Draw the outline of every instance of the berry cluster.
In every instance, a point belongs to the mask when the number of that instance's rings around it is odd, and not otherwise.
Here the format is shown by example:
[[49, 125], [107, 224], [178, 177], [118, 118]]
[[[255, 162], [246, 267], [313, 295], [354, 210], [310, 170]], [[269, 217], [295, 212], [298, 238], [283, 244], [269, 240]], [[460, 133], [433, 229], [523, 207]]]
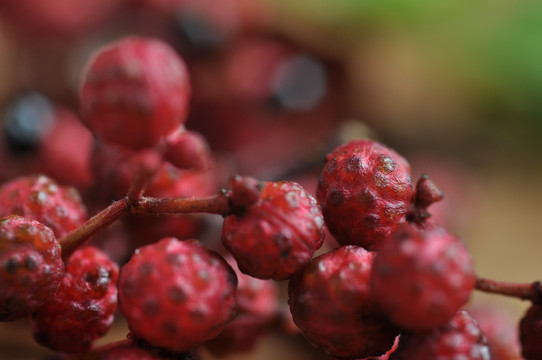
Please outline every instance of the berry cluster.
[[[295, 328], [312, 344], [335, 359], [443, 360], [500, 358], [504, 353], [490, 334], [464, 309], [474, 289], [511, 296], [533, 302], [518, 328], [522, 355], [526, 360], [542, 359], [542, 288], [540, 283], [510, 284], [484, 279], [475, 274], [472, 257], [463, 241], [431, 220], [429, 207], [444, 196], [426, 174], [413, 183], [408, 161], [395, 151], [372, 139], [355, 139], [332, 149], [320, 170], [315, 197], [295, 181], [263, 181], [249, 176], [231, 175], [227, 184], [219, 178], [228, 171], [213, 153], [205, 135], [185, 128], [193, 87], [185, 60], [167, 43], [157, 38], [131, 36], [106, 44], [89, 59], [79, 87], [79, 114], [94, 138], [81, 137], [91, 175], [78, 173], [59, 182], [45, 175], [27, 175], [8, 180], [0, 188], [0, 322], [30, 317], [36, 342], [71, 359], [195, 359], [206, 352], [219, 356], [250, 351], [266, 332]], [[242, 59], [226, 65], [225, 76], [234, 76], [245, 62], [256, 60], [271, 64], [289, 57], [280, 67], [281, 82], [237, 83], [228, 95], [233, 104], [250, 95], [258, 100], [273, 98], [276, 106], [305, 109], [319, 97], [317, 82], [300, 92], [288, 84], [301, 67], [316, 79], [319, 73], [309, 58], [277, 45], [263, 49], [247, 48], [235, 54]], [[34, 146], [35, 137], [46, 142], [70, 127], [55, 125], [23, 136], [15, 130], [19, 115], [13, 113], [13, 121], [6, 121], [8, 142], [25, 153]], [[112, 326], [117, 309], [130, 328], [126, 340], [99, 347], [93, 345]], [[16, 107], [42, 108], [53, 118], [60, 115], [36, 96], [20, 100]], [[168, 1], [140, 1], [142, 6], [153, 7], [154, 11], [169, 12]], [[287, 284], [288, 313], [283, 316], [279, 289], [281, 284]], [[14, 21], [25, 16], [16, 5], [1, 5]], [[208, 47], [221, 40], [211, 37], [196, 39], [188, 30], [184, 35]], [[213, 224], [205, 214], [221, 215], [220, 232], [211, 232]], [[54, 32], [78, 30], [68, 17]], [[242, 140], [251, 132], [242, 126], [236, 135]], [[78, 184], [82, 194], [64, 183]], [[264, 65], [255, 76], [266, 77]], [[227, 112], [228, 104], [216, 107]], [[67, 129], [67, 138], [77, 133]]]

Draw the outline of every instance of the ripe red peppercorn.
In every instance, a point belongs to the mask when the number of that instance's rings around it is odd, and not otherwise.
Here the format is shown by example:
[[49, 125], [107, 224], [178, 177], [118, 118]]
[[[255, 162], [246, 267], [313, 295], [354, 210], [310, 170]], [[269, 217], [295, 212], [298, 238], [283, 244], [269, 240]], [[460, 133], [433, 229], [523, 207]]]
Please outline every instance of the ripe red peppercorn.
[[18, 319], [31, 314], [45, 304], [53, 295], [56, 290], [64, 272], [64, 264], [61, 258], [61, 246], [56, 240], [51, 229], [35, 220], [15, 215], [0, 219], [0, 321], [9, 321]]
[[149, 38], [127, 37], [100, 49], [90, 61], [83, 75], [80, 93], [80, 102], [83, 119], [91, 131], [104, 140], [133, 148], [149, 147], [154, 145], [163, 137], [185, 122], [188, 110], [188, 102], [191, 91], [186, 67], [183, 61], [169, 45], [159, 40]]
[[377, 249], [382, 241], [390, 235], [400, 223], [405, 222], [405, 216], [409, 208], [412, 194], [412, 187], [410, 175], [410, 167], [407, 161], [394, 151], [375, 141], [365, 139], [352, 141], [337, 148], [327, 156], [325, 165], [320, 175], [317, 193], [317, 197], [322, 207], [324, 218], [330, 232], [341, 245], [351, 244], [364, 247], [369, 250]]
[[33, 330], [36, 341], [46, 347], [66, 353], [79, 353], [88, 351], [94, 340], [102, 336], [108, 331], [114, 320], [114, 314], [117, 307], [117, 291], [118, 265], [109, 259], [106, 254], [94, 247], [88, 246], [79, 249], [72, 254], [66, 266], [66, 271], [54, 296], [33, 315]]
[[370, 276], [372, 269], [374, 254], [360, 247], [348, 245], [315, 258], [310, 265], [290, 280], [288, 289], [290, 309], [295, 323], [310, 342], [339, 358], [362, 358], [370, 356], [380, 356], [392, 348], [398, 332], [388, 321], [380, 310], [370, 290]]
[[375, 297], [384, 311], [395, 324], [407, 329], [421, 331], [445, 324], [468, 300], [475, 284], [475, 276], [471, 256], [463, 241], [439, 227], [428, 228], [423, 230], [413, 225], [405, 225], [394, 234], [389, 240], [385, 242], [375, 258], [371, 282]]
[[193, 240], [180, 241], [174, 238], [165, 238], [156, 243], [139, 248], [128, 263], [121, 268], [119, 279], [119, 309], [126, 318], [129, 326], [135, 335], [144, 339], [152, 345], [166, 348], [172, 351], [188, 351], [219, 334], [235, 315], [235, 292], [237, 281], [235, 274], [223, 258], [203, 246], [200, 242]]
[[0, 188], [0, 216], [4, 216], [15, 214], [35, 219], [52, 229], [56, 237], [60, 238], [66, 235], [71, 231], [82, 225], [87, 220], [87, 213], [80, 196], [76, 189], [71, 187], [61, 186], [49, 177], [42, 175], [36, 175], [17, 178], [3, 184]]
[[[233, 214], [226, 217], [223, 224], [222, 241], [226, 249], [231, 252], [242, 272], [256, 278], [282, 280], [289, 278], [309, 264], [313, 254], [323, 244], [324, 232], [324, 225], [320, 208], [315, 199], [298, 184], [293, 182], [268, 182], [256, 183], [252, 178], [236, 177], [231, 180], [232, 193], [231, 198], [232, 206], [236, 208]], [[243, 189], [243, 184], [247, 185], [249, 189]], [[250, 189], [255, 183], [257, 187]]]

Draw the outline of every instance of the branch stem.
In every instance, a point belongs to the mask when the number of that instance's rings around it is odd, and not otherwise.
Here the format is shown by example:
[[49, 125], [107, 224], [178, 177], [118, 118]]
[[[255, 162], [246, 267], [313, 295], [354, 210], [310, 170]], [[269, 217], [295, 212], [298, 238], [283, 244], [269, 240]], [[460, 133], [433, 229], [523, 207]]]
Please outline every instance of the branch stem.
[[492, 280], [479, 277], [477, 277], [475, 288], [483, 292], [519, 298], [523, 300], [529, 300], [535, 303], [542, 303], [542, 287], [540, 282], [538, 281], [530, 283], [512, 283]]

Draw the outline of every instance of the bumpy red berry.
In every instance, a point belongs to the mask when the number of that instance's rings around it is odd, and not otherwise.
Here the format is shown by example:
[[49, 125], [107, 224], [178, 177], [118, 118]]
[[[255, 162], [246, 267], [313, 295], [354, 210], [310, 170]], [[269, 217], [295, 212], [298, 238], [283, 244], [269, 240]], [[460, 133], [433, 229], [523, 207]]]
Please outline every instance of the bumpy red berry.
[[68, 353], [78, 353], [87, 351], [94, 340], [104, 335], [109, 329], [112, 324], [117, 306], [117, 291], [116, 284], [118, 276], [118, 265], [110, 260], [107, 255], [96, 248], [88, 246], [75, 251], [70, 258], [66, 266], [66, 271], [54, 296], [50, 298], [46, 305], [40, 308], [33, 316], [34, 334], [35, 339], [41, 344], [52, 349]]
[[320, 208], [315, 199], [298, 184], [293, 182], [265, 182], [259, 183], [253, 193], [241, 190], [243, 184], [254, 184], [253, 178], [234, 177], [231, 181], [232, 190], [231, 199], [235, 212], [224, 219], [222, 235], [222, 241], [227, 250], [231, 252], [242, 272], [257, 278], [281, 280], [289, 278], [308, 265], [314, 252], [322, 245], [324, 236], [324, 224]]
[[129, 326], [135, 335], [144, 339], [154, 346], [164, 347], [173, 351], [188, 351], [219, 334], [235, 315], [235, 291], [237, 280], [233, 271], [222, 257], [204, 247], [200, 242], [193, 240], [180, 241], [174, 238], [165, 238], [156, 243], [139, 248], [128, 263], [121, 268], [119, 280], [119, 309], [126, 318]]
[[337, 357], [344, 358], [361, 358], [371, 356], [379, 356], [387, 352], [393, 345], [398, 332], [387, 320], [379, 309], [370, 289], [370, 277], [374, 255], [360, 247], [352, 246], [345, 246], [315, 258], [311, 264], [300, 273], [290, 280], [288, 291], [290, 308], [294, 321], [310, 342]]
[[64, 264], [61, 258], [61, 248], [51, 229], [35, 220], [14, 215], [0, 219], [0, 321], [10, 321], [29, 315], [45, 304], [53, 295], [62, 277], [64, 270]]
[[445, 324], [468, 300], [475, 284], [475, 276], [471, 256], [462, 240], [438, 227], [430, 227], [423, 230], [413, 225], [405, 225], [383, 244], [375, 259], [371, 282], [372, 288], [379, 303], [393, 322], [402, 327], [413, 330], [426, 330]]
[[133, 148], [139, 148], [153, 146], [164, 136], [186, 121], [188, 102], [191, 91], [186, 68], [184, 62], [169, 45], [157, 39], [130, 37], [122, 39], [103, 48], [92, 58], [83, 75], [80, 94], [81, 109], [85, 123], [96, 135], [105, 140]]
[[352, 141], [337, 148], [327, 156], [325, 165], [319, 179], [317, 197], [321, 205], [325, 221], [331, 233], [339, 243], [345, 245], [350, 244], [364, 247], [369, 250], [377, 249], [381, 242], [391, 234], [399, 224], [405, 222], [405, 216], [409, 208], [412, 194], [412, 187], [410, 175], [410, 167], [407, 161], [394, 151], [377, 142], [365, 139]]
[[542, 359], [542, 304], [532, 304], [520, 322], [520, 339], [522, 350], [522, 356], [527, 360]]
[[210, 149], [205, 139], [201, 134], [180, 128], [179, 130], [175, 131], [167, 137], [165, 144], [164, 159], [168, 161], [179, 169], [204, 169], [210, 166]]
[[4, 216], [15, 214], [35, 219], [52, 229], [56, 237], [60, 238], [82, 225], [87, 218], [86, 209], [82, 203], [80, 195], [75, 188], [69, 187], [61, 186], [50, 178], [42, 175], [21, 177], [3, 184], [0, 188], [0, 216]]
[[391, 354], [390, 360], [455, 360], [459, 359], [472, 360], [490, 360], [489, 350], [485, 336], [478, 325], [466, 311], [461, 310], [447, 323], [442, 326], [425, 333], [413, 334], [405, 334], [400, 337], [398, 350]]
[[236, 273], [238, 280], [238, 286], [235, 298], [238, 308], [238, 312], [236, 318], [229, 324], [224, 329], [217, 337], [205, 343], [205, 347], [213, 354], [219, 356], [224, 356], [231, 353], [247, 352], [253, 349], [258, 342], [269, 328], [270, 324], [278, 314], [278, 290], [274, 282], [254, 278], [240, 272], [235, 264], [235, 262], [229, 255], [226, 259]]

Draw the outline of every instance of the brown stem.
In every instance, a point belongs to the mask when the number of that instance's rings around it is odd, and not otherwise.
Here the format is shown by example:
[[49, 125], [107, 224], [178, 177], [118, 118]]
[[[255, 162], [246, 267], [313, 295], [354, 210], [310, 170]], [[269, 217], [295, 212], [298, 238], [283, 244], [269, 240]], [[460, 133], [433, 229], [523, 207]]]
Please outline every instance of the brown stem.
[[62, 247], [62, 256], [65, 262], [76, 249], [97, 233], [105, 229], [110, 225], [123, 216], [129, 214], [169, 214], [192, 213], [205, 213], [222, 215], [226, 215], [231, 212], [228, 197], [224, 192], [213, 196], [202, 198], [164, 198], [140, 197], [134, 200], [127, 197], [112, 204], [94, 216], [81, 226], [64, 237], [59, 241]]
[[105, 229], [121, 217], [129, 213], [129, 202], [128, 197], [115, 202], [91, 218], [84, 224], [61, 239], [59, 241], [62, 247], [62, 257], [65, 262], [76, 249], [97, 233]]
[[481, 291], [488, 293], [497, 294], [514, 297], [525, 300], [529, 300], [535, 303], [539, 303], [542, 302], [542, 287], [539, 281], [531, 283], [511, 283], [491, 280], [477, 277], [475, 288]]
[[213, 196], [202, 198], [164, 198], [142, 197], [132, 205], [130, 212], [136, 214], [169, 214], [192, 213], [205, 213], [222, 215], [226, 215], [231, 212], [228, 196], [222, 193]]

